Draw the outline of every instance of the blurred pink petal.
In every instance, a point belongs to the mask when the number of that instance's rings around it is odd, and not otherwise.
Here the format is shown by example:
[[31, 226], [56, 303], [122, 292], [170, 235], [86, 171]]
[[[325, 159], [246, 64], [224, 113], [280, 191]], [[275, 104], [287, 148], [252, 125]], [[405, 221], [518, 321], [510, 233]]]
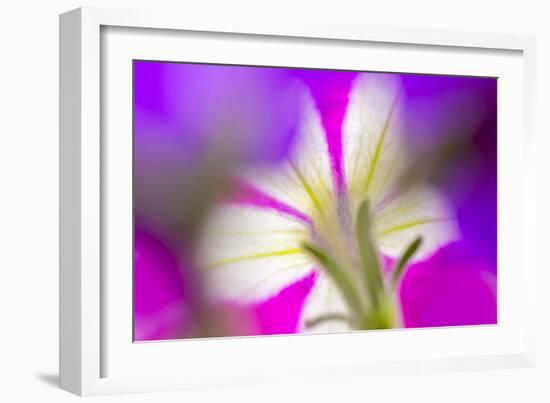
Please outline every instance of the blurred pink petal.
[[314, 284], [316, 277], [316, 271], [295, 283], [281, 290], [278, 294], [255, 307], [261, 334], [286, 334], [298, 332], [298, 326], [304, 303]]
[[255, 304], [243, 305], [229, 302], [213, 307], [211, 314], [218, 319], [219, 329], [223, 329], [215, 336], [245, 336], [283, 334], [290, 334], [298, 332], [299, 321], [304, 303], [314, 284], [317, 273], [313, 271], [311, 274], [284, 288], [276, 295], [264, 301]]
[[298, 74], [310, 88], [311, 92], [321, 116], [323, 126], [326, 132], [326, 140], [330, 156], [334, 179], [337, 189], [341, 192], [344, 188], [344, 174], [342, 158], [342, 127], [348, 103], [348, 98], [352, 83], [358, 73], [347, 71], [325, 70], [303, 70]]

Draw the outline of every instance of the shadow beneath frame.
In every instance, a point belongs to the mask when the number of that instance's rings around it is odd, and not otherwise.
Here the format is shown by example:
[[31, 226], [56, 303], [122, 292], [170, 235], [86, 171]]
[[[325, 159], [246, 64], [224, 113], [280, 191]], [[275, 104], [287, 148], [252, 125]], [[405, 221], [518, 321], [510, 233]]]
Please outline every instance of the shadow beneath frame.
[[37, 373], [39, 374], [35, 374], [35, 377], [44, 383], [52, 387], [58, 388], [59, 386], [59, 375], [55, 373]]

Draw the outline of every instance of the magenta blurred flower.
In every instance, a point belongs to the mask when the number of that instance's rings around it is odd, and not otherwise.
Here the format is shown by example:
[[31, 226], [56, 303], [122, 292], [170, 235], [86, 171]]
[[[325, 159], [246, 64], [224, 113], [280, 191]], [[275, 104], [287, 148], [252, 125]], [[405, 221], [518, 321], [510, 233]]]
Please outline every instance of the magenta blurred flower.
[[148, 234], [137, 230], [134, 239], [134, 341], [148, 340], [174, 339], [183, 336], [181, 330], [188, 314], [185, 301], [184, 285], [182, 280], [179, 261], [171, 250], [159, 240]]
[[424, 327], [466, 325], [497, 324], [497, 300], [496, 277], [491, 267], [484, 261], [475, 257], [463, 242], [450, 244], [440, 249], [429, 259], [414, 264], [409, 267], [403, 278], [400, 289], [400, 297], [403, 319], [405, 327]]

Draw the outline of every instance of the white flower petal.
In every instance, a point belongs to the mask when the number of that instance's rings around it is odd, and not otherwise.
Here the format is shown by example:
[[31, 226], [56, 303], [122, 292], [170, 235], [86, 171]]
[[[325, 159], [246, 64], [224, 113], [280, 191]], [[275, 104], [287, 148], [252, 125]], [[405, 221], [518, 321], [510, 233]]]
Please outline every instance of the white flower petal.
[[304, 90], [303, 117], [298, 135], [288, 160], [277, 166], [254, 167], [253, 169], [243, 170], [238, 176], [267, 194], [298, 210], [311, 215], [316, 213], [334, 197], [331, 164], [324, 130], [322, 125], [321, 118], [310, 93]]
[[377, 235], [381, 252], [389, 256], [400, 256], [408, 245], [418, 236], [422, 236], [423, 240], [422, 244], [412, 259], [416, 260], [428, 256], [441, 246], [459, 238], [459, 229], [452, 210], [440, 193], [435, 189], [427, 187], [416, 187], [406, 193], [398, 195], [394, 200], [379, 205], [378, 212], [375, 206], [375, 231]]
[[399, 171], [404, 167], [406, 154], [402, 150], [402, 132], [399, 108], [399, 99], [400, 83], [398, 78], [391, 74], [372, 74], [366, 73], [358, 76], [353, 85], [349, 98], [349, 103], [343, 126], [343, 140], [344, 166], [350, 200], [354, 212], [363, 200], [368, 197], [374, 205], [386, 196], [399, 176]]
[[399, 184], [405, 169], [409, 168], [409, 157], [404, 140], [400, 108], [400, 80], [393, 74], [370, 74], [366, 73], [359, 76], [354, 83], [351, 93], [343, 129], [344, 160], [351, 210], [354, 215], [360, 203], [368, 198], [374, 210], [375, 230], [381, 252], [391, 257], [400, 256], [411, 242], [418, 236], [423, 236], [423, 242], [413, 259], [424, 257], [446, 243], [457, 238], [459, 233], [452, 210], [440, 193], [435, 189], [417, 185], [410, 191], [405, 191]]
[[204, 274], [209, 298], [215, 300], [224, 300], [228, 299], [249, 302], [264, 299], [277, 294], [281, 289], [307, 275], [312, 269], [312, 260], [303, 251], [300, 246], [307, 236], [306, 224], [272, 210], [267, 210], [251, 206], [237, 205], [223, 205], [213, 211], [205, 228], [200, 247], [200, 266]]

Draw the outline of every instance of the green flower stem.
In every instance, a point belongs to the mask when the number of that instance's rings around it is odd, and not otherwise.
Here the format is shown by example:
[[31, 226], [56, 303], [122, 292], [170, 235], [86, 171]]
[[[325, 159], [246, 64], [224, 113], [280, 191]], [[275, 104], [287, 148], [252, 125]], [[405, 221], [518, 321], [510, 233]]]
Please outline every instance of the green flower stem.
[[384, 329], [395, 328], [398, 324], [398, 316], [397, 307], [392, 297], [387, 293], [380, 298], [378, 307], [369, 309], [364, 316], [361, 326], [362, 330]]
[[382, 277], [380, 264], [377, 251], [372, 236], [372, 221], [369, 201], [365, 200], [359, 207], [356, 224], [356, 233], [357, 241], [361, 262], [363, 275], [371, 304], [376, 309], [380, 303], [380, 297], [384, 292], [384, 285]]

